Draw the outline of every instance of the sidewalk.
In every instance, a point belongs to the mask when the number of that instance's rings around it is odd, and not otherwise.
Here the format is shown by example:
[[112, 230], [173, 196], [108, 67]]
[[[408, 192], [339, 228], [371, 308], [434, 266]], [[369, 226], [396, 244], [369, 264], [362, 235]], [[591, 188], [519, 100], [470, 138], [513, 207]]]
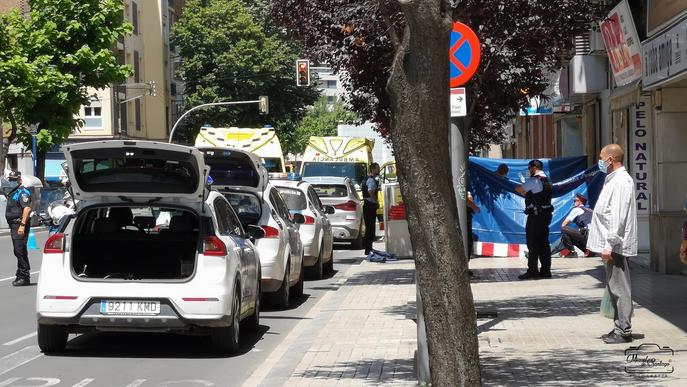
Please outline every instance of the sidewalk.
[[[517, 258], [480, 258], [471, 260], [470, 266], [475, 273], [472, 287], [477, 310], [499, 312], [496, 319], [478, 319], [481, 366], [484, 385], [634, 385], [687, 385], [687, 278], [653, 273], [636, 264], [631, 264], [631, 272], [635, 310], [633, 321], [633, 344], [605, 345], [598, 337], [612, 329], [613, 323], [598, 313], [603, 290], [605, 274], [600, 258], [566, 259], [560, 258], [553, 261], [553, 280], [518, 281], [517, 277], [526, 267], [526, 260]], [[635, 369], [626, 370], [627, 362], [626, 349], [644, 343], [653, 343], [671, 348], [675, 355], [652, 354], [648, 356], [671, 362], [672, 374], [658, 374], [668, 368], [650, 367], [650, 376], [637, 374]]]
[[402, 260], [388, 263], [372, 263], [364, 261], [359, 265], [352, 266], [342, 277], [335, 288], [324, 296], [284, 340], [277, 351], [272, 354], [244, 384], [244, 386], [351, 386], [375, 385], [394, 386], [416, 386], [417, 382], [414, 369], [414, 353], [416, 349], [416, 325], [414, 321], [415, 279], [414, 260]]
[[[636, 315], [633, 319], [634, 343], [608, 346], [600, 340], [600, 335], [611, 330], [613, 322], [598, 313], [603, 290], [604, 271], [599, 258], [553, 259], [553, 280], [520, 281], [516, 278], [526, 267], [526, 260], [519, 258], [476, 258], [469, 263], [475, 275], [471, 284], [478, 312], [498, 312], [497, 318], [478, 319], [481, 370], [484, 385], [513, 386], [555, 385], [684, 386], [687, 382], [687, 277], [654, 274], [638, 264], [630, 264]], [[322, 298], [251, 377], [245, 381], [244, 386], [410, 386], [417, 384], [414, 366], [416, 344], [414, 264], [411, 259], [383, 264], [366, 262], [351, 267], [332, 290]], [[662, 374], [668, 367], [648, 367], [653, 373], [637, 375], [634, 363], [627, 363], [626, 349], [645, 343], [671, 347], [673, 355], [640, 352], [669, 363], [672, 374]]]

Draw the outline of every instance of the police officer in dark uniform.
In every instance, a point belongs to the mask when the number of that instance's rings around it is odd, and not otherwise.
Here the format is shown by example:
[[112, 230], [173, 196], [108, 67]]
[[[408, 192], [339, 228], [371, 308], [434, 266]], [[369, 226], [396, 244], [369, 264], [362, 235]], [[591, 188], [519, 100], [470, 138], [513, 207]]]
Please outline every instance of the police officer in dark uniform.
[[18, 268], [16, 274], [16, 279], [12, 283], [13, 286], [26, 286], [30, 284], [30, 266], [28, 256], [27, 246], [28, 236], [30, 229], [29, 219], [31, 211], [31, 194], [29, 190], [22, 186], [21, 173], [17, 171], [11, 171], [8, 177], [9, 182], [16, 185], [7, 196], [7, 203], [5, 216], [10, 228], [14, 252], [18, 263]]
[[[548, 178], [543, 171], [543, 163], [539, 160], [532, 160], [527, 164], [530, 177], [523, 185], [516, 187], [516, 191], [525, 197], [527, 219], [526, 226], [526, 233], [528, 252], [528, 270], [519, 276], [520, 280], [543, 278], [551, 278], [551, 250], [549, 242], [549, 226], [552, 219], [553, 208], [551, 204], [552, 196], [552, 185]], [[541, 267], [538, 271], [538, 261], [541, 262]]]
[[373, 247], [373, 243], [376, 238], [376, 212], [379, 207], [378, 199], [379, 185], [377, 178], [380, 172], [380, 167], [378, 163], [372, 163], [370, 167], [370, 174], [365, 180], [361, 186], [362, 195], [364, 199], [363, 212], [363, 216], [365, 227], [365, 232], [363, 242], [365, 255], [369, 255]]

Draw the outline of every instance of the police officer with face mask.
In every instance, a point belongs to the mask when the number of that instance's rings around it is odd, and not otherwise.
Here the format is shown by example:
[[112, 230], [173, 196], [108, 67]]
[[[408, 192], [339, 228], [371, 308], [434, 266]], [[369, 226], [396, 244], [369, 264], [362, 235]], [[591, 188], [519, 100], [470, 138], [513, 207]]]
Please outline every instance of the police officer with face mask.
[[[525, 183], [515, 188], [517, 192], [525, 197], [525, 213], [527, 214], [526, 233], [528, 252], [528, 270], [517, 278], [522, 280], [542, 278], [551, 278], [551, 251], [549, 241], [549, 226], [552, 219], [553, 208], [551, 204], [552, 196], [552, 185], [548, 178], [543, 171], [543, 163], [539, 160], [532, 160], [527, 164], [530, 177]], [[538, 262], [541, 262], [541, 268], [538, 270]]]
[[10, 228], [14, 252], [18, 263], [15, 282], [11, 282], [13, 286], [26, 286], [30, 284], [30, 267], [27, 248], [28, 235], [30, 230], [29, 219], [31, 211], [31, 194], [29, 190], [22, 186], [21, 173], [17, 171], [11, 171], [8, 177], [10, 184], [13, 188], [7, 196], [7, 203], [5, 216]]

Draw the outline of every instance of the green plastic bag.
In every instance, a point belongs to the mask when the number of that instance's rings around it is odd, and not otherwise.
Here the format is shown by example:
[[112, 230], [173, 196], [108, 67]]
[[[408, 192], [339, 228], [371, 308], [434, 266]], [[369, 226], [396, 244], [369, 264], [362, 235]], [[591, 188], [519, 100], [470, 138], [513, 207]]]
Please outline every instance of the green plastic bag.
[[610, 293], [606, 287], [601, 301], [600, 310], [600, 314], [605, 317], [610, 319], [614, 319], [615, 313]]

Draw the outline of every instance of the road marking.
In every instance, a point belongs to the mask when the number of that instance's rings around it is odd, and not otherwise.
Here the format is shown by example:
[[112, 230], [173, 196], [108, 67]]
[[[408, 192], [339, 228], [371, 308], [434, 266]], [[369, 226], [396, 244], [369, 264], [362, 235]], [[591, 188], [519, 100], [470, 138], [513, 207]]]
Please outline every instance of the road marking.
[[[16, 279], [16, 276], [11, 276], [13, 277], [9, 277], [1, 279], [0, 278], [0, 282]], [[34, 272], [29, 273], [32, 275], [39, 273], [41, 271], [36, 271]]]
[[27, 381], [38, 381], [45, 382], [45, 384], [38, 385], [24, 386], [14, 386], [17, 387], [45, 387], [54, 386], [60, 383], [61, 381], [60, 379], [56, 378], [33, 377], [32, 377], [26, 378]]
[[127, 387], [138, 387], [143, 384], [146, 380], [147, 379], [136, 379], [138, 380], [134, 380], [133, 382], [126, 386]]
[[190, 380], [169, 381], [164, 383], [159, 386], [162, 387], [168, 387], [175, 384], [199, 384], [203, 386], [214, 386], [214, 383], [204, 380], [197, 379], [193, 380], [188, 379]]
[[20, 377], [14, 377], [1, 382], [0, 383], [0, 387], [4, 387], [8, 386], [21, 379]]
[[19, 367], [44, 355], [39, 350], [37, 345], [29, 346], [0, 358], [0, 376]]
[[89, 384], [96, 379], [90, 378], [87, 378], [72, 386], [75, 387], [83, 387]]
[[8, 342], [3, 344], [5, 346], [10, 346], [18, 343], [24, 340], [28, 339], [37, 335], [37, 332], [33, 332], [28, 334]]

